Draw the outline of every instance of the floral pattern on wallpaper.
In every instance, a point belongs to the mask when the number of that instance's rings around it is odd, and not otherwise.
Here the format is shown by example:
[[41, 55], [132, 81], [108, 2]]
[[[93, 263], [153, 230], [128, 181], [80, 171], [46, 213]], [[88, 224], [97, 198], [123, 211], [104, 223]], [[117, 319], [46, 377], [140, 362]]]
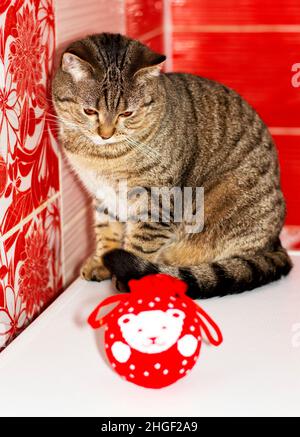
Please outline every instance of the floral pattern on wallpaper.
[[57, 198], [59, 187], [59, 165], [54, 118], [50, 108], [50, 79], [54, 53], [55, 41], [53, 4], [52, 0], [1, 0], [0, 5], [0, 242], [1, 246], [0, 263], [0, 348], [10, 340], [48, 303], [61, 287], [60, 224], [60, 210]]
[[49, 80], [53, 60], [54, 40], [54, 23], [52, 5], [46, 0], [28, 0], [3, 1], [0, 6], [1, 18], [0, 49], [0, 162], [0, 231], [3, 235], [59, 189], [58, 182], [58, 160], [54, 135], [54, 125], [51, 121], [53, 117], [48, 111], [49, 101]]
[[60, 210], [58, 200], [50, 203], [31, 219], [27, 221], [13, 234], [0, 242], [0, 350], [24, 328], [44, 307], [50, 303], [62, 287], [61, 266], [61, 241]]

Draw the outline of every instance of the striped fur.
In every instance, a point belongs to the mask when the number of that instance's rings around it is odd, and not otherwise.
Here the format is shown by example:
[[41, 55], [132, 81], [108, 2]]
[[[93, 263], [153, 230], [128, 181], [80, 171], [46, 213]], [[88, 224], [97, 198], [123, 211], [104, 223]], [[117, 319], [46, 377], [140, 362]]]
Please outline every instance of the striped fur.
[[[189, 74], [171, 73], [159, 73], [164, 56], [155, 53], [139, 42], [120, 35], [99, 34], [75, 42], [66, 50], [53, 82], [53, 99], [60, 125], [60, 139], [73, 166], [96, 200], [96, 250], [81, 269], [82, 276], [89, 280], [102, 280], [114, 275], [125, 286], [130, 278], [158, 271], [162, 271], [182, 278], [189, 283], [189, 294], [194, 297], [205, 297], [248, 290], [277, 279], [288, 272], [291, 267], [290, 259], [280, 244], [279, 236], [285, 217], [285, 204], [281, 189], [276, 149], [267, 128], [257, 113], [242, 97], [222, 84]], [[187, 232], [187, 222], [178, 223], [175, 218], [174, 199], [170, 199], [170, 221], [165, 223], [166, 211], [158, 194], [158, 222], [134, 220], [137, 215], [149, 213], [149, 195], [152, 187], [193, 187], [193, 213], [196, 209], [195, 187], [204, 187], [204, 229], [200, 232], [191, 234]], [[120, 213], [114, 211], [111, 192], [118, 194], [118, 180], [126, 179], [131, 194], [128, 199], [129, 213], [128, 223], [121, 223]], [[135, 187], [142, 187], [145, 191], [137, 199]], [[92, 110], [92, 116], [85, 113], [85, 108]]]

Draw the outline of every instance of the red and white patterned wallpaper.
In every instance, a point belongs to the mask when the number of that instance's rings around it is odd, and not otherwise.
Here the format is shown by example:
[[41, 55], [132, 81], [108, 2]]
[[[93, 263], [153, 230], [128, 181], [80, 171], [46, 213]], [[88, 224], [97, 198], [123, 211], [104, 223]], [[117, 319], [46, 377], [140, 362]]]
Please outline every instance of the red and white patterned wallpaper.
[[[283, 186], [288, 202], [288, 227], [284, 228], [283, 237], [289, 248], [300, 248], [300, 232], [298, 183], [300, 171], [300, 121], [298, 108], [300, 96], [299, 89], [291, 86], [291, 64], [300, 62], [300, 8], [297, 0], [158, 0], [90, 0], [85, 3], [80, 0], [0, 0], [0, 349], [6, 345], [35, 317], [39, 314], [78, 273], [78, 267], [83, 259], [93, 248], [88, 232], [92, 210], [90, 200], [64, 160], [56, 140], [55, 118], [51, 112], [49, 90], [55, 50], [59, 51], [73, 39], [95, 32], [108, 31], [125, 33], [140, 40], [159, 52], [167, 52], [169, 59], [168, 69], [173, 64], [173, 70], [189, 71], [219, 80], [235, 88], [256, 107], [273, 131], [281, 159]], [[77, 238], [73, 238], [75, 227]]]
[[59, 167], [58, 148], [55, 138], [55, 127], [49, 106], [49, 82], [52, 66], [55, 43], [54, 15], [52, 0], [15, 0], [0, 2], [0, 174], [0, 347], [4, 346], [40, 312], [57, 294], [62, 286], [61, 257], [59, 178]]

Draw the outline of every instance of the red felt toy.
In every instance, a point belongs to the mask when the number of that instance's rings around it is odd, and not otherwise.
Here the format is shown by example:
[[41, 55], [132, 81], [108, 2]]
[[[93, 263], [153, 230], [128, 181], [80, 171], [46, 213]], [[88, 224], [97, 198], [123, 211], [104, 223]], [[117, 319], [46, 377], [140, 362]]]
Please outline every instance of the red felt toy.
[[[185, 282], [164, 274], [147, 275], [139, 280], [133, 280], [129, 282], [130, 293], [114, 295], [107, 298], [98, 305], [88, 318], [88, 323], [95, 329], [106, 325], [105, 338], [105, 346], [108, 359], [115, 371], [128, 380], [138, 385], [150, 388], [159, 388], [168, 386], [189, 373], [197, 361], [200, 351], [203, 332], [210, 343], [216, 346], [222, 342], [222, 333], [216, 324], [200, 306], [186, 295], [187, 286]], [[99, 311], [102, 307], [119, 302], [108, 314], [99, 318]], [[215, 333], [215, 338], [210, 334], [211, 327]]]

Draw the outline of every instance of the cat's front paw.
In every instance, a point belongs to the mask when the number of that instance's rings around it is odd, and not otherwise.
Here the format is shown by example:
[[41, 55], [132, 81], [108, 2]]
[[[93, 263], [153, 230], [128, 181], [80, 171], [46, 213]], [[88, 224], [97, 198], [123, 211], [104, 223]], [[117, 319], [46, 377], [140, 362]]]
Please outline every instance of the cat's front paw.
[[101, 259], [98, 259], [93, 256], [89, 258], [88, 258], [81, 268], [80, 272], [81, 278], [82, 278], [88, 281], [99, 281], [99, 282], [106, 279], [109, 279], [111, 276], [110, 272], [103, 265], [101, 261]]

